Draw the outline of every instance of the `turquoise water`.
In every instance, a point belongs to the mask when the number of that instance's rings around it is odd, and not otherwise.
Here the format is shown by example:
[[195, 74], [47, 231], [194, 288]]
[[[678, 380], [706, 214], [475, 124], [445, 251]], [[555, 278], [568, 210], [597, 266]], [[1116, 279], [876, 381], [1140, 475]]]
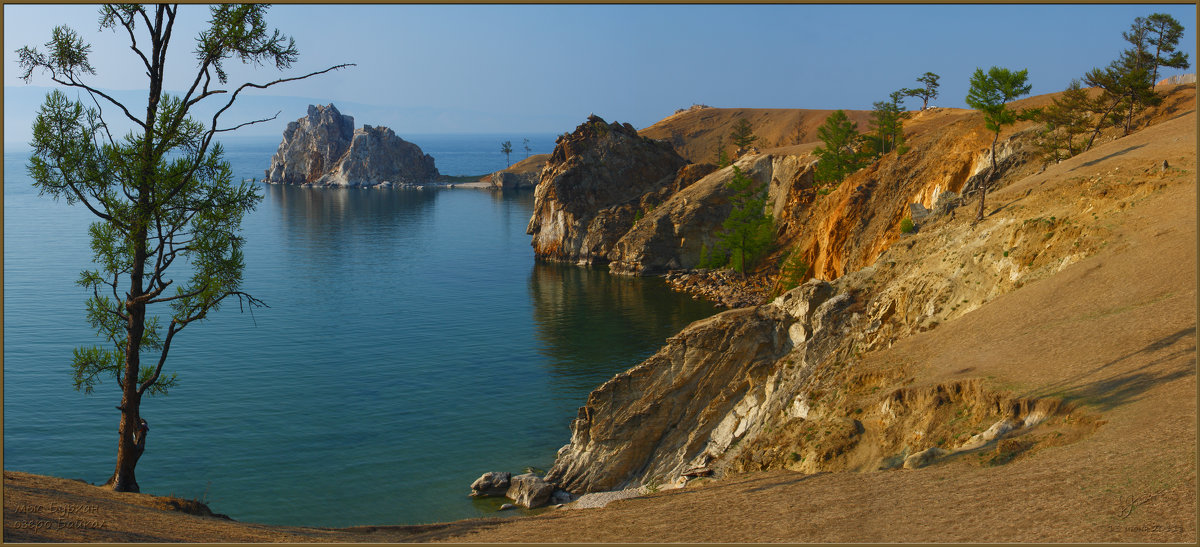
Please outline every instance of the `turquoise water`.
[[[176, 337], [168, 366], [181, 380], [169, 396], [145, 399], [142, 412], [151, 425], [148, 448], [137, 469], [143, 492], [208, 500], [213, 509], [244, 521], [294, 525], [336, 526], [415, 523], [494, 515], [495, 503], [467, 499], [468, 484], [483, 471], [549, 467], [555, 451], [569, 440], [568, 424], [589, 391], [614, 374], [644, 359], [689, 322], [713, 313], [714, 308], [668, 290], [661, 280], [614, 277], [598, 270], [535, 263], [525, 230], [534, 200], [530, 193], [500, 194], [478, 190], [340, 190], [263, 186], [264, 203], [246, 219], [245, 289], [271, 305], [250, 315], [231, 305]], [[91, 257], [84, 231], [91, 219], [84, 210], [37, 196], [24, 169], [27, 154], [8, 149], [4, 169], [4, 467], [101, 483], [113, 471], [119, 392], [110, 380], [88, 397], [72, 390], [69, 365], [72, 348], [97, 341], [84, 319], [85, 292], [72, 283]], [[439, 144], [420, 143], [446, 174], [482, 173], [504, 163], [492, 136], [448, 136]], [[230, 144], [229, 157], [238, 178], [260, 177], [278, 142], [248, 139]], [[534, 153], [547, 151], [553, 139], [547, 135]]]

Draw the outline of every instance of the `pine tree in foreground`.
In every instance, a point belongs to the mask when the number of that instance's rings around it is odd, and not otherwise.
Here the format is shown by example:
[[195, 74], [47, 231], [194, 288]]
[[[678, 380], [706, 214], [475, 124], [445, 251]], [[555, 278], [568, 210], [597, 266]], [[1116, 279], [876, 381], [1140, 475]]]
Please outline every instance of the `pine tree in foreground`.
[[[17, 51], [26, 82], [37, 72], [48, 75], [53, 82], [86, 93], [91, 109], [56, 89], [48, 95], [35, 118], [29, 172], [40, 193], [86, 207], [97, 219], [89, 228], [95, 268], [81, 272], [78, 284], [93, 292], [86, 304], [86, 317], [104, 343], [74, 350], [74, 387], [89, 394], [104, 378], [113, 377], [121, 392], [116, 466], [106, 485], [115, 490], [137, 492], [136, 465], [145, 450], [149, 427], [140, 410], [144, 396], [167, 393], [176, 383], [176, 375], [163, 372], [172, 344], [181, 332], [204, 319], [231, 298], [252, 309], [264, 303], [241, 290], [244, 239], [239, 235], [242, 218], [262, 200], [255, 185], [236, 183], [214, 136], [275, 117], [222, 126], [221, 118], [242, 91], [306, 78], [351, 65], [340, 65], [306, 75], [228, 88], [224, 62], [233, 59], [252, 65], [270, 64], [285, 70], [299, 57], [293, 40], [267, 28], [264, 18], [267, 5], [211, 5], [208, 25], [197, 37], [194, 52], [197, 65], [191, 85], [178, 97], [163, 92], [170, 40], [177, 13], [177, 6], [118, 4], [100, 8], [100, 30], [113, 30], [130, 38], [130, 47], [148, 77], [146, 103], [128, 105], [89, 85], [91, 47], [73, 30], [62, 25], [54, 29], [45, 51], [26, 46]], [[121, 138], [112, 137], [105, 111], [131, 123], [133, 128]], [[217, 112], [205, 124], [191, 117], [193, 108], [204, 103]]]

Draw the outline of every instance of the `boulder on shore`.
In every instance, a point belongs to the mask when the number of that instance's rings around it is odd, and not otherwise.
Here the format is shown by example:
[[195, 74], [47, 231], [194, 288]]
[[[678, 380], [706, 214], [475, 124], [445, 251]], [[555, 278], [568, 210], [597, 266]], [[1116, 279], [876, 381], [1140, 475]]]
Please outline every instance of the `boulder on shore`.
[[512, 476], [510, 472], [488, 472], [472, 483], [470, 496], [475, 497], [498, 496], [504, 496], [509, 489]]
[[511, 477], [510, 485], [505, 495], [518, 505], [528, 508], [535, 508], [547, 504], [556, 489], [554, 485], [532, 473], [528, 473]]
[[310, 105], [306, 116], [288, 124], [279, 148], [265, 173], [265, 182], [299, 185], [332, 186], [374, 186], [379, 185], [404, 186], [432, 181], [440, 176], [432, 157], [423, 153], [418, 146], [399, 138], [390, 128], [366, 125], [355, 131], [353, 117], [342, 114], [331, 104], [327, 106]]
[[481, 181], [490, 183], [494, 189], [506, 190], [527, 189], [533, 189], [538, 183], [540, 175], [550, 156], [549, 154], [537, 154], [526, 158], [515, 163], [503, 170], [495, 172], [484, 177]]
[[493, 187], [503, 190], [512, 190], [526, 188], [532, 188], [536, 186], [538, 173], [534, 172], [518, 173], [503, 171], [499, 171], [491, 174], [491, 183]]

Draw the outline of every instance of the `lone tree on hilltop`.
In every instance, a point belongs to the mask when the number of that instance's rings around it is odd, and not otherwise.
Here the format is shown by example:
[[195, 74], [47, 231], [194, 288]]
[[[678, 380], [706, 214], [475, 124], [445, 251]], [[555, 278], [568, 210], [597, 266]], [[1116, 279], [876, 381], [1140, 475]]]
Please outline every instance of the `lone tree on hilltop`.
[[759, 138], [753, 134], [753, 129], [750, 123], [745, 118], [739, 117], [735, 123], [731, 131], [730, 136], [731, 141], [737, 149], [742, 150], [749, 148]]
[[982, 220], [984, 214], [986, 189], [996, 175], [996, 146], [1000, 132], [1005, 125], [1011, 125], [1016, 122], [1020, 113], [1008, 107], [1007, 103], [1030, 92], [1032, 86], [1027, 83], [1027, 69], [1014, 72], [1007, 69], [993, 66], [986, 73], [978, 67], [970, 79], [970, 88], [966, 99], [966, 103], [983, 114], [986, 128], [994, 133], [991, 149], [991, 166], [988, 176], [979, 186], [980, 200], [976, 221]]
[[1184, 30], [1184, 26], [1170, 15], [1161, 13], [1156, 13], [1147, 17], [1144, 23], [1148, 31], [1147, 42], [1156, 48], [1152, 61], [1153, 68], [1151, 82], [1158, 82], [1158, 67], [1163, 66], [1171, 68], [1186, 69], [1190, 67], [1187, 53], [1175, 51]]
[[1131, 44], [1130, 48], [1124, 51], [1113, 66], [1117, 71], [1123, 91], [1123, 107], [1125, 111], [1124, 134], [1128, 135], [1132, 129], [1133, 114], [1137, 109], [1159, 104], [1162, 100], [1154, 91], [1154, 83], [1151, 70], [1155, 67], [1157, 59], [1150, 51], [1150, 27], [1146, 18], [1138, 17], [1131, 26], [1130, 30], [1122, 33], [1124, 39]]
[[511, 166], [511, 161], [509, 158], [513, 150], [511, 141], [503, 141], [501, 151], [506, 157], [506, 162], [510, 168]]
[[867, 162], [868, 156], [862, 145], [863, 139], [857, 129], [857, 123], [850, 121], [844, 110], [837, 110], [829, 116], [817, 130], [817, 134], [823, 145], [816, 148], [813, 153], [819, 158], [814, 174], [816, 181], [822, 184], [837, 184], [851, 173], [863, 167]]
[[905, 89], [903, 91], [906, 95], [923, 99], [922, 111], [927, 109], [929, 100], [938, 98], [938, 93], [939, 81], [940, 76], [931, 72], [927, 72], [916, 80], [925, 85], [921, 88]]
[[[117, 491], [139, 491], [134, 469], [145, 449], [148, 426], [140, 413], [144, 395], [166, 394], [176, 383], [176, 376], [163, 371], [174, 338], [189, 325], [200, 322], [231, 296], [252, 309], [264, 303], [241, 290], [244, 239], [238, 234], [242, 218], [262, 200], [255, 185], [235, 183], [216, 135], [275, 117], [222, 126], [219, 120], [243, 91], [306, 78], [351, 65], [339, 65], [305, 75], [228, 88], [224, 62], [233, 59], [250, 64], [273, 64], [278, 69], [289, 68], [299, 57], [293, 40], [265, 26], [266, 6], [221, 4], [210, 7], [211, 20], [196, 39], [197, 67], [190, 86], [181, 97], [163, 93], [165, 65], [177, 12], [177, 6], [120, 4], [101, 7], [99, 26], [129, 37], [130, 47], [149, 79], [146, 105], [127, 105], [84, 82], [95, 71], [89, 61], [90, 47], [75, 31], [62, 25], [54, 29], [45, 51], [26, 46], [17, 51], [25, 80], [30, 82], [34, 72], [46, 73], [55, 84], [84, 91], [97, 108], [89, 108], [56, 89], [48, 95], [35, 120], [29, 171], [41, 193], [83, 205], [98, 219], [89, 229], [96, 268], [83, 271], [77, 283], [93, 291], [86, 304], [87, 319], [107, 345], [76, 348], [73, 363], [75, 389], [89, 393], [106, 377], [114, 377], [122, 392], [116, 467], [106, 485]], [[132, 124], [133, 129], [119, 140], [112, 137], [101, 103]], [[206, 124], [190, 117], [191, 109], [206, 100], [214, 99], [216, 112]], [[190, 266], [190, 277], [176, 284], [171, 267], [177, 260]], [[165, 324], [152, 310], [170, 311]], [[143, 351], [151, 363], [142, 364]]]
[[530, 144], [529, 138], [523, 138], [523, 147], [526, 153], [526, 159], [528, 159], [532, 150]]
[[1087, 86], [1099, 88], [1102, 94], [1091, 104], [1090, 112], [1097, 114], [1092, 132], [1085, 149], [1090, 149], [1096, 138], [1105, 127], [1123, 124], [1124, 134], [1129, 134], [1133, 128], [1133, 115], [1137, 109], [1161, 104], [1162, 98], [1154, 90], [1159, 67], [1186, 68], [1190, 66], [1186, 53], [1174, 51], [1182, 34], [1182, 26], [1169, 15], [1155, 13], [1147, 18], [1137, 17], [1128, 31], [1122, 33], [1123, 38], [1132, 45], [1106, 67], [1093, 69], [1084, 74], [1084, 82]]

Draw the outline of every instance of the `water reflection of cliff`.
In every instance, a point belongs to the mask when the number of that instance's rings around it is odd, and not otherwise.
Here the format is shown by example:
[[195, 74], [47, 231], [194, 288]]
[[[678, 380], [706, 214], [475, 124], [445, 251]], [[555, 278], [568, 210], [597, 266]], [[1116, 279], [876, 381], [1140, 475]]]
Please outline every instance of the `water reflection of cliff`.
[[264, 185], [265, 208], [279, 212], [281, 252], [297, 261], [316, 260], [360, 260], [383, 251], [401, 253], [419, 246], [423, 234], [429, 228], [434, 204], [439, 192], [431, 190], [310, 188], [280, 185]]
[[615, 276], [601, 270], [559, 264], [537, 263], [531, 273], [529, 284], [537, 336], [543, 343], [551, 368], [549, 372], [553, 381], [572, 391], [578, 390], [589, 391], [616, 373], [635, 365], [658, 350], [667, 338], [676, 334], [691, 322], [715, 313], [716, 309], [711, 305], [670, 290], [661, 279]]

